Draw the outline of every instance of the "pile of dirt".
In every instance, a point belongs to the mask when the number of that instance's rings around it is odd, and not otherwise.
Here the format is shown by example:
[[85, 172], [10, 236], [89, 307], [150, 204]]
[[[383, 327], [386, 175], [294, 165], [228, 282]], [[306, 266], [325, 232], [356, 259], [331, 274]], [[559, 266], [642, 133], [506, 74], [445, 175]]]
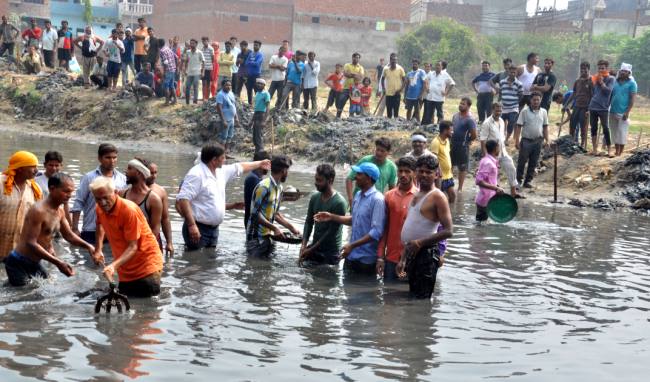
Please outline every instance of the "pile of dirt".
[[625, 160], [618, 172], [619, 174], [618, 178], [619, 184], [623, 184], [624, 189], [621, 193], [632, 203], [645, 198], [650, 199], [650, 149], [645, 149], [636, 152]]
[[[557, 145], [559, 154], [566, 158], [572, 157], [574, 155], [579, 154], [583, 154], [587, 152], [583, 147], [576, 143], [571, 135], [564, 135], [553, 142]], [[553, 145], [549, 145], [549, 147], [545, 148], [542, 155], [542, 159], [546, 160], [554, 156], [554, 149]]]

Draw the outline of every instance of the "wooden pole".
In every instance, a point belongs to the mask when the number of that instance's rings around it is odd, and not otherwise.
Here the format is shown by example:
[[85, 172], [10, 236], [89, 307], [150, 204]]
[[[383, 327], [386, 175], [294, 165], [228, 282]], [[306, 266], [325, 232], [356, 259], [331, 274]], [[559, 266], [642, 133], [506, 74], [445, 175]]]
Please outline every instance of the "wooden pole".
[[273, 157], [274, 149], [275, 134], [274, 133], [274, 124], [273, 117], [271, 117], [271, 157]]
[[555, 144], [554, 145], [554, 167], [553, 180], [554, 198], [553, 196], [554, 203], [557, 203], [558, 199], [557, 191], [557, 187], [558, 157], [558, 147], [557, 143]]

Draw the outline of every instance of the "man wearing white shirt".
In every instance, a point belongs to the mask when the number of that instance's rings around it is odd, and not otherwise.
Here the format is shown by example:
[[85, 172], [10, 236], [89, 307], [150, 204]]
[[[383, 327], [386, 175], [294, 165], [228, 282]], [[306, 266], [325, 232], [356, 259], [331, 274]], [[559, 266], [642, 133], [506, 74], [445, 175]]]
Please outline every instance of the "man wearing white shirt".
[[219, 233], [219, 225], [223, 222], [226, 209], [243, 208], [243, 203], [226, 204], [225, 186], [228, 182], [246, 172], [260, 168], [270, 170], [270, 161], [266, 160], [254, 162], [247, 162], [224, 165], [226, 158], [224, 146], [219, 145], [207, 145], [201, 149], [200, 162], [189, 171], [183, 180], [180, 191], [176, 198], [176, 208], [184, 220], [182, 232], [187, 249], [192, 250], [208, 247], [216, 247]]
[[44, 63], [48, 68], [54, 68], [54, 62], [56, 45], [58, 40], [58, 36], [57, 31], [53, 29], [50, 20], [45, 20], [45, 28], [42, 34], [42, 47]]
[[444, 117], [443, 110], [443, 106], [445, 99], [455, 84], [454, 80], [452, 78], [443, 67], [443, 63], [439, 60], [435, 65], [434, 71], [428, 73], [425, 83], [426, 95], [424, 103], [424, 112], [422, 121], [422, 125], [432, 124], [434, 120], [434, 111], [436, 112], [439, 124]]
[[503, 169], [506, 174], [511, 191], [511, 195], [516, 198], [525, 198], [516, 191], [519, 185], [516, 176], [516, 169], [512, 159], [507, 152], [507, 148], [505, 144], [505, 139], [506, 135], [505, 124], [501, 117], [502, 113], [502, 106], [500, 102], [496, 102], [491, 105], [492, 111], [492, 115], [485, 119], [485, 121], [480, 125], [479, 138], [481, 144], [482, 156], [487, 155], [486, 143], [489, 139], [498, 142], [500, 148], [498, 160], [500, 168]]
[[311, 51], [308, 54], [308, 60], [305, 64], [304, 70], [302, 75], [303, 93], [303, 109], [308, 109], [310, 99], [312, 112], [317, 110], [318, 77], [320, 70], [320, 63], [315, 60], [315, 52]]
[[285, 76], [289, 59], [286, 56], [286, 49], [284, 46], [280, 46], [277, 54], [272, 56], [269, 63], [269, 67], [271, 74], [271, 83], [268, 91], [271, 98], [277, 91], [276, 104], [275, 106], [278, 110], [281, 102], [283, 89], [285, 84]]

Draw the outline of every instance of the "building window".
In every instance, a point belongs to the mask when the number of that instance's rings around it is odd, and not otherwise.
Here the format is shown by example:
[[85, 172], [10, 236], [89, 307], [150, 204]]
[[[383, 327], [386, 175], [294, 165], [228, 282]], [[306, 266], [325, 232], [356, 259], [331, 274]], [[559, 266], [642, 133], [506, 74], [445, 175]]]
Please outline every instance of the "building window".
[[248, 16], [244, 15], [240, 15], [240, 22], [248, 22], [249, 20]]
[[23, 0], [24, 3], [41, 4], [44, 4], [44, 0]]
[[312, 17], [312, 23], [320, 23], [320, 17], [316, 16]]

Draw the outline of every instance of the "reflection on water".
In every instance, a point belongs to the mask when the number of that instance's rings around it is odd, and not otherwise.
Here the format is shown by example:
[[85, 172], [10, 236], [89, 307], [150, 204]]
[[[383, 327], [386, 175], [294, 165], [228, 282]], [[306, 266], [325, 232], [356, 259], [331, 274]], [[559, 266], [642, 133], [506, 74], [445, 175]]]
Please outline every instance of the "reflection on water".
[[[474, 205], [471, 195], [464, 195], [455, 209], [455, 237], [450, 240], [448, 263], [441, 269], [432, 302], [408, 300], [405, 285], [350, 278], [332, 267], [303, 268], [296, 266], [297, 246], [280, 245], [278, 255], [270, 261], [246, 257], [244, 249], [243, 212], [229, 211], [221, 230], [219, 251], [182, 253], [179, 216], [171, 211], [178, 255], [165, 264], [162, 294], [153, 300], [133, 300], [131, 314], [92, 315], [94, 300], [105, 284], [85, 253], [59, 244], [58, 253], [77, 268], [77, 274], [68, 280], [49, 265], [51, 278], [22, 289], [0, 288], [0, 381], [10, 381], [28, 378], [44, 380], [209, 380], [218, 375], [220, 380], [325, 380], [364, 381], [381, 379], [430, 380], [471, 380], [512, 377], [520, 380], [599, 381], [640, 381], [647, 371], [650, 294], [650, 273], [648, 219], [630, 214], [575, 209], [571, 207], [526, 203], [516, 221], [503, 225], [473, 226]], [[76, 179], [96, 166], [96, 146], [49, 138], [22, 137], [9, 133], [0, 133], [0, 156], [4, 162], [13, 150], [30, 149], [41, 157], [47, 149], [59, 149], [65, 156], [65, 169]], [[121, 148], [120, 163], [123, 167], [128, 158], [140, 153], [160, 164], [160, 181], [172, 196], [194, 157], [192, 153], [140, 152], [131, 146]], [[282, 207], [293, 222], [301, 226], [306, 199]], [[312, 188], [311, 175], [291, 173], [289, 183], [304, 191]], [[229, 200], [242, 199], [243, 181], [230, 186]], [[7, 280], [2, 267], [0, 280]]]

